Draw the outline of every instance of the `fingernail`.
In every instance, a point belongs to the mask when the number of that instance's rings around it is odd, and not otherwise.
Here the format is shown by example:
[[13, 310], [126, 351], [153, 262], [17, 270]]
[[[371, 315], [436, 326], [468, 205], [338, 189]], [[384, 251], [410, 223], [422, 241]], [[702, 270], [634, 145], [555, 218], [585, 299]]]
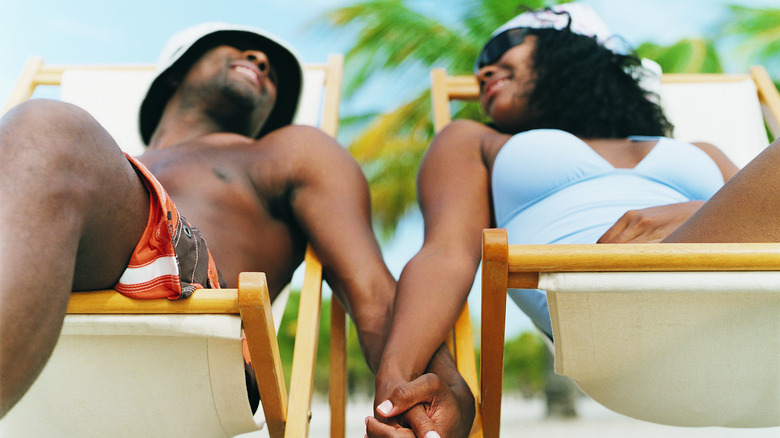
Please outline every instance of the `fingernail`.
[[426, 433], [425, 438], [441, 438], [439, 434], [435, 431], [430, 431]]
[[[392, 410], [393, 406], [392, 402], [390, 400], [386, 400], [377, 406], [377, 410], [384, 415], [388, 415], [391, 410]], [[431, 437], [429, 438], [433, 438], [435, 437]]]
[[364, 420], [366, 425], [368, 425], [369, 419], [369, 418], [367, 415]]

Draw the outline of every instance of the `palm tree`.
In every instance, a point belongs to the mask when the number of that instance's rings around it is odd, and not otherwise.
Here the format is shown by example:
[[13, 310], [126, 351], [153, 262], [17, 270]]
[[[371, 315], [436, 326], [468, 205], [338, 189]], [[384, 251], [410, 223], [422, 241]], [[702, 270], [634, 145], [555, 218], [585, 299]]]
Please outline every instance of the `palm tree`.
[[653, 59], [661, 64], [665, 72], [706, 73], [715, 73], [723, 71], [720, 53], [733, 58], [739, 71], [746, 71], [752, 64], [760, 64], [766, 67], [771, 77], [780, 85], [780, 29], [777, 25], [780, 21], [780, 8], [758, 7], [749, 7], [737, 4], [732, 4], [727, 6], [725, 15], [720, 24], [708, 39], [685, 39], [665, 48], [650, 42], [644, 43], [637, 48], [637, 53], [641, 56]]
[[[384, 237], [391, 237], [398, 222], [416, 203], [415, 178], [417, 167], [433, 136], [427, 73], [431, 67], [445, 67], [450, 74], [466, 74], [471, 72], [473, 59], [493, 30], [525, 9], [534, 9], [567, 1], [521, 0], [470, 0], [459, 2], [434, 2], [447, 6], [449, 21], [445, 23], [413, 8], [405, 0], [368, 0], [330, 11], [323, 18], [332, 28], [359, 29], [354, 44], [346, 54], [348, 79], [345, 93], [348, 98], [369, 83], [370, 78], [380, 74], [386, 82], [391, 82], [390, 90], [405, 90], [415, 83], [420, 89], [416, 96], [389, 112], [360, 114], [341, 121], [345, 131], [356, 133], [349, 141], [349, 149], [363, 167], [371, 186], [373, 217]], [[720, 58], [713, 43], [704, 39], [685, 39], [667, 47], [647, 42], [637, 48], [638, 55], [658, 61], [666, 72], [722, 72]], [[476, 105], [462, 105], [454, 108], [456, 118], [483, 118]], [[733, 13], [743, 13], [744, 8], [732, 7]], [[393, 72], [394, 80], [388, 79], [388, 72]]]
[[722, 41], [736, 43], [736, 54], [746, 66], [755, 63], [764, 65], [776, 83], [780, 82], [780, 25], [780, 8], [756, 7], [747, 7], [736, 4], [728, 6], [729, 12], [726, 20], [724, 20], [723, 33], [717, 38]]
[[702, 38], [686, 38], [675, 43], [670, 46], [661, 46], [651, 42], [646, 42], [637, 47], [636, 52], [638, 56], [651, 59], [659, 63], [665, 73], [719, 73], [723, 71], [719, 55], [713, 43]]
[[[397, 75], [391, 90], [408, 88], [410, 83], [423, 85], [421, 91], [408, 102], [389, 112], [381, 114], [365, 114], [342, 121], [350, 131], [350, 122], [363, 128], [351, 142], [350, 150], [363, 167], [371, 186], [373, 214], [376, 223], [385, 237], [391, 236], [399, 220], [416, 204], [415, 179], [417, 167], [433, 135], [427, 73], [432, 66], [445, 67], [450, 73], [469, 73], [478, 52], [493, 30], [526, 8], [533, 9], [564, 1], [523, 0], [476, 0], [440, 3], [459, 18], [449, 25], [414, 9], [405, 0], [368, 0], [328, 12], [324, 18], [334, 27], [361, 26], [354, 45], [346, 54], [348, 82], [345, 91], [347, 97], [365, 85], [372, 76], [389, 71]], [[473, 106], [463, 110], [473, 117], [478, 113]]]

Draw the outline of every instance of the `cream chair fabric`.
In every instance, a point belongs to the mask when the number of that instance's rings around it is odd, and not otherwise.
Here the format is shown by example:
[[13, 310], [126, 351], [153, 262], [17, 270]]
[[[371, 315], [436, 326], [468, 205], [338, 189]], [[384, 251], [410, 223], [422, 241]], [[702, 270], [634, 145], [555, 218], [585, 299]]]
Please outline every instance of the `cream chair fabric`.
[[717, 78], [709, 78], [705, 75], [698, 76], [700, 82], [695, 82], [696, 76], [686, 78], [676, 75], [667, 75], [662, 87], [661, 102], [668, 117], [675, 124], [675, 138], [689, 142], [702, 141], [711, 143], [719, 147], [738, 167], [742, 167], [764, 149], [770, 142], [767, 137], [756, 84], [750, 76], [744, 75], [734, 76], [724, 75]]
[[122, 150], [133, 156], [141, 155], [145, 149], [138, 130], [138, 109], [153, 76], [153, 69], [114, 70], [94, 69], [74, 69], [66, 69], [62, 74], [60, 89], [60, 96], [62, 100], [76, 105], [86, 110], [112, 135]]
[[758, 272], [589, 272], [545, 273], [540, 275], [539, 287], [547, 291], [555, 342], [555, 372], [570, 377], [592, 398], [608, 408], [631, 417], [653, 422], [678, 426], [764, 427], [780, 425], [780, 271]]
[[[124, 151], [135, 156], [144, 152], [144, 146], [138, 131], [138, 109], [150, 82], [153, 78], [153, 69], [140, 67], [120, 70], [112, 69], [91, 69], [69, 68], [63, 71], [60, 88], [60, 96], [62, 100], [76, 105], [88, 111], [116, 140]], [[293, 123], [320, 127], [320, 115], [323, 109], [323, 87], [327, 70], [310, 65], [304, 68], [304, 86], [301, 106]]]
[[229, 437], [259, 429], [251, 414], [244, 377], [241, 338], [243, 332], [239, 315], [68, 315], [56, 348], [45, 369], [25, 396], [0, 423], [0, 435], [10, 437], [193, 437]]
[[508, 245], [506, 229], [486, 229], [483, 233], [482, 308], [482, 401], [485, 436], [498, 436], [501, 418], [489, 407], [500, 406], [503, 357], [503, 336], [507, 288], [538, 288], [546, 290], [553, 330], [556, 373], [568, 376], [590, 397], [614, 411], [645, 421], [677, 426], [780, 427], [780, 270], [780, 244], [637, 244], [603, 245]]

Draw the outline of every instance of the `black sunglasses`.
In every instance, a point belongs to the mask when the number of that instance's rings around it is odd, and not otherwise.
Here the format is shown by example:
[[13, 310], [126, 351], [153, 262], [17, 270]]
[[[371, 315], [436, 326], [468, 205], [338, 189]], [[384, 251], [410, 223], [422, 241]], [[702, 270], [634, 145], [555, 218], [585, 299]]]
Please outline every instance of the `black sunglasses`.
[[493, 64], [497, 62], [505, 52], [515, 46], [522, 44], [529, 32], [529, 28], [513, 28], [505, 31], [492, 38], [482, 49], [476, 60], [474, 68], [474, 75], [484, 66]]

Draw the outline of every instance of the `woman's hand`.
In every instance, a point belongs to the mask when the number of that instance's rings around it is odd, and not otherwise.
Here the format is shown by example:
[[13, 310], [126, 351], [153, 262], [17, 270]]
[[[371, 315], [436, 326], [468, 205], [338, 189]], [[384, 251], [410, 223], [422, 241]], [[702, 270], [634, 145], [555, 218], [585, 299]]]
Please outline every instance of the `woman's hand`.
[[691, 217], [704, 203], [704, 201], [690, 201], [688, 202], [653, 207], [637, 210], [631, 210], [627, 212], [599, 239], [597, 243], [650, 243], [659, 242], [665, 238]]

